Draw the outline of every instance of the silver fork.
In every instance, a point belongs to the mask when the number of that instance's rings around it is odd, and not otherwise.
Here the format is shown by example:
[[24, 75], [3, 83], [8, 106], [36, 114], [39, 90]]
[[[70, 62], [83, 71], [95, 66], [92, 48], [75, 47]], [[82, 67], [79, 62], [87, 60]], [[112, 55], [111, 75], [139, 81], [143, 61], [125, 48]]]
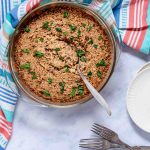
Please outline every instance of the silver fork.
[[139, 150], [142, 148], [136, 147], [132, 147], [120, 140], [118, 134], [111, 130], [105, 127], [95, 123], [94, 124], [91, 130], [93, 132], [105, 139], [111, 142], [119, 145], [123, 148], [128, 148], [130, 150], [136, 150], [134, 149]]
[[[106, 150], [114, 148], [119, 148], [120, 150], [120, 148], [125, 150], [129, 150], [128, 148], [122, 147], [120, 145], [112, 143], [102, 138], [101, 138], [95, 137], [97, 138], [85, 139], [81, 139], [79, 145], [79, 147], [84, 148], [99, 150]], [[138, 149], [143, 150], [150, 150], [150, 146], [143, 146], [137, 147], [137, 146], [132, 148], [135, 150], [140, 150]]]
[[100, 150], [107, 150], [111, 148], [120, 148], [120, 146], [116, 144], [111, 143], [108, 141], [104, 139], [100, 138], [92, 138], [90, 139], [81, 139], [80, 142], [79, 147], [91, 149]]

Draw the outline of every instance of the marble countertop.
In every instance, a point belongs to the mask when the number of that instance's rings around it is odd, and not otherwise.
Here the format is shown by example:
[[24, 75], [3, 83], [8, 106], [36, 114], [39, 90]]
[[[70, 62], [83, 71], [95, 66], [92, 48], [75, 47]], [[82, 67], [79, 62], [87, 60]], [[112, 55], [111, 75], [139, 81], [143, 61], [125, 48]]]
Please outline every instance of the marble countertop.
[[90, 129], [94, 122], [101, 124], [110, 128], [118, 132], [120, 138], [129, 144], [134, 145], [150, 145], [150, 134], [147, 133], [138, 128], [132, 121], [129, 116], [127, 112], [126, 105], [126, 97], [127, 89], [129, 84], [136, 74], [138, 70], [144, 63], [148, 61], [150, 57], [143, 54], [138, 53], [126, 47], [124, 47], [114, 73], [111, 79], [101, 93], [107, 100], [112, 109], [112, 115], [110, 118], [101, 107], [94, 99], [90, 101], [77, 107], [67, 109], [45, 108], [35, 107], [21, 100], [20, 99], [16, 110], [15, 117], [13, 125], [13, 134], [11, 139], [6, 150], [60, 150], [60, 148], [63, 150], [81, 150], [78, 146], [79, 140], [82, 138], [87, 138], [92, 135]]

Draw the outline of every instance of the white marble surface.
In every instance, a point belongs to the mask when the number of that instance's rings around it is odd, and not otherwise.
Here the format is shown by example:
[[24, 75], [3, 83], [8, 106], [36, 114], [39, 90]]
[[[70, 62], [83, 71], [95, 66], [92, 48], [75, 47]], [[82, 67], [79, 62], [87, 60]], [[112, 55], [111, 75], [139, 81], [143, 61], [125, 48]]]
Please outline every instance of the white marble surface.
[[107, 85], [101, 93], [106, 98], [112, 109], [113, 114], [109, 118], [106, 113], [102, 110], [100, 105], [94, 100], [91, 101], [74, 108], [65, 109], [45, 108], [34, 107], [20, 100], [17, 107], [13, 127], [13, 134], [11, 139], [8, 145], [7, 150], [61, 150], [81, 150], [78, 146], [79, 140], [82, 138], [87, 138], [91, 136], [91, 132], [90, 129], [93, 123], [96, 122], [106, 126], [118, 132], [121, 139], [128, 143], [132, 145], [150, 145], [150, 134], [147, 133], [139, 129], [131, 120], [127, 112], [126, 105], [126, 95], [128, 86], [133, 77], [135, 76], [137, 71], [144, 63], [148, 61], [150, 57], [142, 54], [137, 53], [134, 51], [128, 49], [130, 48], [125, 47], [121, 55], [117, 66], [113, 75], [111, 79]]

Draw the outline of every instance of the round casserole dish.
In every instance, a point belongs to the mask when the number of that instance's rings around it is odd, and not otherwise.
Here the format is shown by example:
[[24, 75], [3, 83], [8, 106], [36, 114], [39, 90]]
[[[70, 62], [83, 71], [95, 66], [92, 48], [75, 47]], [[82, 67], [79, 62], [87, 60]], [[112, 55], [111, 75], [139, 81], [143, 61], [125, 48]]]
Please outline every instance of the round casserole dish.
[[107, 35], [111, 44], [111, 46], [112, 62], [106, 78], [103, 81], [101, 85], [97, 87], [98, 92], [99, 91], [102, 90], [104, 86], [105, 86], [113, 72], [116, 60], [116, 44], [115, 39], [110, 28], [109, 27], [101, 17], [95, 12], [87, 7], [80, 4], [67, 2], [53, 2], [39, 7], [33, 10], [22, 19], [16, 28], [16, 29], [12, 37], [10, 46], [9, 51], [9, 64], [10, 70], [12, 74], [14, 80], [17, 85], [22, 92], [33, 100], [37, 102], [46, 106], [52, 106], [57, 107], [64, 108], [77, 105], [85, 102], [91, 99], [92, 98], [91, 94], [86, 95], [84, 98], [79, 99], [75, 101], [66, 102], [62, 103], [58, 102], [48, 102], [43, 98], [34, 93], [23, 81], [18, 75], [18, 72], [16, 66], [14, 48], [15, 50], [15, 44], [16, 40], [22, 29], [23, 28], [36, 16], [40, 14], [44, 11], [57, 7], [61, 7], [64, 6], [73, 8], [78, 9], [87, 14], [96, 20], [103, 29]]

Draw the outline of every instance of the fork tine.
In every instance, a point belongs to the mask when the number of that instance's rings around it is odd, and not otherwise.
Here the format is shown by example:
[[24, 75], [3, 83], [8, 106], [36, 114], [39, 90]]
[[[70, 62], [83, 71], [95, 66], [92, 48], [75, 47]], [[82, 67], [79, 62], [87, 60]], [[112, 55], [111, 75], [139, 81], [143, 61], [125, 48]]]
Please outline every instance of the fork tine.
[[105, 136], [103, 135], [111, 136], [116, 134], [112, 131], [108, 129], [107, 131], [107, 127], [105, 130], [102, 126], [102, 128], [98, 126], [94, 125], [93, 125], [92, 129], [97, 130], [95, 131], [99, 132], [99, 133], [102, 137], [102, 135]]
[[100, 126], [96, 124], [93, 124], [93, 128], [94, 126], [97, 130], [105, 132], [104, 131], [106, 132], [110, 130], [108, 130], [104, 127]]
[[79, 147], [86, 148], [99, 150], [103, 150], [103, 147], [100, 145], [92, 145], [88, 144], [84, 145], [83, 144], [79, 144]]
[[100, 150], [104, 150], [104, 144], [103, 140], [102, 140], [98, 138], [93, 138], [89, 139], [81, 139], [80, 142], [79, 147], [86, 148], [95, 149]]
[[99, 135], [99, 136], [104, 138], [105, 139], [110, 140], [112, 136], [111, 135], [111, 134], [106, 132], [100, 131], [96, 128], [94, 127], [92, 127], [91, 131], [96, 134]]
[[114, 134], [114, 131], [111, 130], [103, 126], [96, 123], [94, 123], [93, 126], [94, 126], [100, 129], [100, 130], [104, 130], [108, 132], [110, 132]]
[[99, 132], [92, 128], [91, 131], [99, 136], [101, 136], [99, 133]]
[[98, 138], [91, 138], [89, 139], [81, 139], [80, 142], [97, 142], [101, 143], [103, 141]]
[[93, 130], [99, 134], [100, 134], [101, 131], [97, 128], [93, 126], [92, 129]]

